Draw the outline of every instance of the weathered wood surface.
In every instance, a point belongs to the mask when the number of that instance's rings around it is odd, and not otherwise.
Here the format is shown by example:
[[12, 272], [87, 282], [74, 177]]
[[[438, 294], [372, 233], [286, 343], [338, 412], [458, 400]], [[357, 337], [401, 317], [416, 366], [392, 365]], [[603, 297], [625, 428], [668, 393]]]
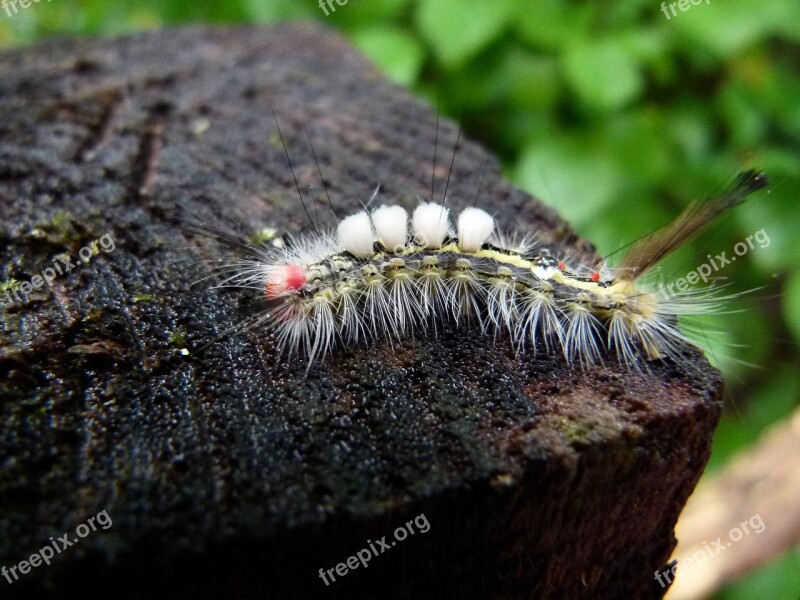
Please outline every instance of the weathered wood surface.
[[[83, 246], [109, 233], [117, 245], [3, 309], [0, 345], [0, 564], [10, 567], [105, 509], [114, 525], [96, 532], [10, 585], [0, 578], [4, 595], [51, 591], [59, 597], [117, 595], [136, 599], [158, 589], [176, 597], [261, 597], [646, 598], [663, 594], [652, 573], [666, 563], [674, 545], [673, 526], [706, 461], [720, 409], [721, 380], [693, 349], [678, 365], [656, 365], [651, 375], [628, 374], [613, 363], [584, 373], [567, 367], [558, 356], [515, 357], [503, 339], [496, 344], [465, 328], [404, 343], [342, 349], [305, 379], [303, 364], [278, 359], [263, 330], [221, 336], [241, 319], [243, 296], [192, 284], [203, 274], [192, 263], [229, 255], [209, 240], [187, 235], [174, 209], [178, 206], [200, 220], [224, 227], [229, 216], [293, 231], [306, 226], [269, 108], [279, 117], [302, 186], [314, 185], [321, 213], [324, 199], [303, 128], [308, 128], [335, 206], [351, 211], [384, 181], [382, 198], [410, 206], [429, 193], [436, 118], [431, 108], [388, 82], [340, 38], [316, 27], [298, 25], [259, 29], [182, 29], [107, 41], [61, 41], [0, 54], [0, 281], [28, 281], [63, 253], [75, 256]], [[464, 142], [455, 162], [449, 196], [455, 209], [472, 203], [483, 172], [480, 205], [495, 213], [502, 227], [537, 231], [556, 248], [592, 252], [554, 213], [501, 179], [496, 162], [474, 143]], [[431, 526], [326, 587], [318, 575], [422, 512]], [[442, 192], [456, 127], [443, 119], [435, 189]]]

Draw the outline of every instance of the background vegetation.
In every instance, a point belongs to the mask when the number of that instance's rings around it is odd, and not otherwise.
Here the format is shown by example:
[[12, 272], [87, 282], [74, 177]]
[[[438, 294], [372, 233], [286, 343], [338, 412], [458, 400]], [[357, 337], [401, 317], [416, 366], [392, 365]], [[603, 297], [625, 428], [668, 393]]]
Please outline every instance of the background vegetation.
[[[467, 132], [500, 156], [510, 179], [552, 205], [604, 254], [613, 251], [637, 235], [667, 222], [689, 201], [721, 189], [740, 169], [756, 166], [767, 171], [774, 185], [663, 267], [664, 276], [682, 276], [705, 261], [708, 253], [731, 252], [735, 243], [764, 228], [772, 244], [755, 249], [720, 273], [736, 292], [762, 287], [741, 300], [742, 312], [708, 317], [706, 325], [724, 331], [723, 340], [710, 340], [713, 356], [727, 376], [730, 407], [718, 432], [710, 470], [718, 469], [730, 455], [752, 443], [764, 428], [788, 415], [799, 404], [800, 274], [796, 231], [800, 220], [800, 7], [798, 0], [710, 0], [667, 19], [656, 0], [593, 3], [561, 0], [349, 0], [326, 17], [314, 0], [212, 0], [200, 3], [176, 0], [83, 1], [55, 0], [34, 4], [12, 16], [0, 11], [0, 45], [23, 45], [56, 35], [109, 35], [187, 22], [260, 23], [291, 19], [313, 19], [340, 30], [394, 80], [440, 103], [442, 112], [463, 122]], [[800, 551], [795, 550], [719, 594], [719, 599], [784, 598], [800, 576]]]

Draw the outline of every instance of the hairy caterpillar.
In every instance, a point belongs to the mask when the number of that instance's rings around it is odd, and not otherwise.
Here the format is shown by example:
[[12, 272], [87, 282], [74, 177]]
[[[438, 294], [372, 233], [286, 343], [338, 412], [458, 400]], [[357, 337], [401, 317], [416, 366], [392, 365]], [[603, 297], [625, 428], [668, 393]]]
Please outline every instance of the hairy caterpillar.
[[467, 208], [459, 214], [454, 228], [446, 205], [423, 202], [409, 216], [403, 207], [386, 205], [371, 211], [365, 209], [340, 221], [335, 232], [301, 236], [284, 245], [251, 247], [245, 260], [223, 267], [227, 275], [220, 285], [255, 289], [267, 299], [269, 310], [256, 321], [273, 329], [281, 352], [304, 355], [309, 365], [325, 356], [337, 344], [353, 344], [384, 339], [400, 339], [415, 332], [434, 331], [443, 320], [475, 324], [484, 334], [507, 336], [517, 352], [541, 349], [563, 353], [567, 361], [585, 366], [613, 353], [623, 365], [636, 369], [650, 361], [675, 355], [682, 344], [691, 342], [679, 330], [676, 318], [707, 311], [713, 301], [707, 294], [690, 291], [667, 296], [663, 289], [652, 289], [640, 281], [642, 275], [718, 217], [767, 184], [765, 174], [752, 170], [741, 173], [725, 194], [691, 204], [671, 224], [634, 242], [618, 265], [581, 265], [556, 255], [536, 241], [535, 232], [517, 237], [497, 233], [493, 217], [479, 208]]

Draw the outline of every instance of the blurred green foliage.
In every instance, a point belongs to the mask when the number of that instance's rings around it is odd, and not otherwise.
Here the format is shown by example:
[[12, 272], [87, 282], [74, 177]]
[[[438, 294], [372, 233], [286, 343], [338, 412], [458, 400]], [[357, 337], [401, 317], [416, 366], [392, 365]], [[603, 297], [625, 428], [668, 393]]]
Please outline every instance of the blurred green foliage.
[[[732, 253], [733, 245], [763, 228], [770, 240], [769, 247], [757, 247], [718, 274], [729, 281], [731, 293], [763, 288], [742, 298], [739, 313], [710, 315], [703, 324], [721, 335], [708, 338], [712, 356], [727, 375], [731, 407], [717, 433], [710, 470], [718, 468], [729, 456], [752, 443], [764, 429], [797, 408], [799, 399], [800, 275], [796, 229], [800, 220], [800, 15], [798, 0], [713, 0], [666, 17], [657, 0], [596, 3], [560, 0], [350, 0], [325, 12], [312, 0], [210, 0], [204, 3], [175, 0], [133, 0], [126, 2], [53, 0], [32, 5], [12, 16], [0, 12], [0, 45], [20, 45], [60, 35], [108, 35], [188, 22], [261, 23], [292, 19], [315, 19], [341, 31], [397, 82], [440, 103], [442, 111], [462, 121], [468, 133], [499, 154], [510, 179], [553, 206], [603, 253], [610, 253], [642, 233], [664, 224], [691, 200], [719, 191], [741, 169], [756, 166], [767, 171], [773, 183], [768, 193], [763, 193], [662, 266], [664, 277], [683, 276], [706, 260], [706, 254]], [[800, 574], [800, 555], [792, 552], [718, 597], [729, 600], [756, 597], [781, 598]], [[768, 596], [755, 595], [757, 589], [773, 590]]]

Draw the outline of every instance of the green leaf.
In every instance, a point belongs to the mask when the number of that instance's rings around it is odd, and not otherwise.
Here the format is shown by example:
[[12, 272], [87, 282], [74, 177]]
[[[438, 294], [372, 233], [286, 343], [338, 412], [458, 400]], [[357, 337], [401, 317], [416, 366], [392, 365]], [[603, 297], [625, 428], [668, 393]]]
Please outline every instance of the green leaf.
[[610, 118], [599, 127], [594, 143], [607, 145], [607, 154], [624, 169], [627, 179], [644, 187], [644, 192], [655, 183], [659, 183], [665, 175], [671, 175], [674, 168], [674, 159], [671, 154], [669, 146], [665, 142], [663, 134], [667, 124], [668, 116], [657, 107], [649, 107], [621, 112]]
[[[794, 367], [787, 365], [781, 365], [771, 369], [769, 378], [747, 394], [746, 405], [735, 405], [735, 410], [724, 415], [714, 437], [712, 454], [709, 463], [709, 470], [721, 468], [729, 460], [744, 448], [756, 442], [760, 435], [771, 426], [790, 416], [797, 405], [797, 399], [800, 392], [800, 381], [796, 376]], [[739, 385], [741, 392], [753, 386], [749, 381], [747, 386]], [[756, 372], [750, 369], [748, 374], [752, 377]]]
[[786, 283], [784, 287], [782, 302], [784, 315], [790, 330], [796, 342], [800, 343], [800, 270], [793, 273]]
[[577, 4], [569, 4], [561, 0], [536, 0], [536, 3], [526, 2], [521, 2], [518, 7], [518, 14], [515, 23], [515, 30], [522, 40], [536, 47], [558, 51], [587, 36], [593, 21], [598, 11], [603, 8], [587, 3]]
[[669, 118], [664, 133], [664, 142], [673, 144], [689, 161], [696, 162], [709, 155], [709, 150], [713, 140], [713, 121], [709, 117], [708, 110], [698, 103], [686, 101], [675, 101], [669, 108]]
[[800, 5], [796, 0], [772, 0], [755, 4], [750, 0], [708, 0], [698, 5], [689, 4], [687, 11], [680, 11], [676, 2], [675, 15], [670, 11], [670, 18], [666, 26], [674, 27], [686, 37], [685, 48], [701, 48], [712, 53], [720, 59], [730, 58], [774, 32], [788, 31], [795, 35], [799, 35]]
[[589, 110], [609, 111], [621, 108], [636, 99], [642, 92], [644, 84], [636, 59], [616, 40], [608, 39], [595, 42], [585, 41], [575, 44], [566, 51], [563, 57], [563, 66], [565, 75], [570, 86]]
[[[766, 190], [761, 192], [744, 206], [733, 212], [738, 221], [740, 230], [746, 235], [753, 235], [763, 230], [759, 235], [764, 239], [764, 248], [757, 246], [747, 255], [747, 262], [761, 267], [763, 279], [776, 272], [798, 268], [797, 224], [800, 220], [800, 204], [796, 201], [800, 190], [800, 173], [797, 173], [798, 167], [797, 158], [785, 151], [767, 151], [752, 159], [752, 163], [764, 169], [770, 178], [771, 184]], [[792, 164], [783, 165], [793, 170], [787, 171], [781, 168], [781, 160]]]
[[298, 2], [294, 0], [271, 0], [267, 1], [259, 0], [243, 0], [244, 8], [250, 18], [256, 22], [271, 22], [323, 16], [321, 10], [312, 2]]
[[578, 140], [562, 138], [541, 141], [530, 146], [523, 151], [514, 171], [514, 180], [532, 194], [552, 206], [574, 226], [585, 224], [596, 216], [615, 199], [621, 178], [612, 162], [602, 155], [590, 155], [584, 151], [585, 145]]
[[517, 47], [512, 47], [503, 53], [497, 71], [492, 71], [490, 81], [497, 97], [507, 102], [518, 109], [528, 109], [540, 112], [550, 111], [560, 96], [562, 87], [557, 61], [553, 58], [524, 52]]
[[352, 41], [368, 56], [377, 63], [390, 79], [402, 85], [409, 86], [417, 80], [424, 58], [424, 51], [418, 40], [404, 32], [396, 29], [385, 27], [375, 27], [359, 31], [352, 33]]
[[500, 37], [503, 30], [511, 21], [518, 4], [515, 0], [495, 0], [491, 2], [480, 0], [420, 0], [416, 14], [416, 22], [421, 34], [432, 48], [437, 58], [446, 68], [453, 69], [459, 67], [492, 41]]
[[[392, 20], [399, 20], [409, 5], [410, 0], [382, 0], [378, 2], [366, 0], [347, 0], [342, 7], [333, 0], [333, 7], [337, 10], [330, 16], [346, 30], [355, 30], [382, 25], [390, 26]], [[317, 6], [315, 0], [309, 0], [312, 5]], [[317, 8], [318, 13], [322, 14], [321, 9]], [[399, 23], [395, 23], [395, 28], [399, 27]]]
[[[731, 584], [716, 596], [716, 600], [751, 600], [760, 598], [793, 600], [797, 598], [798, 590], [798, 573], [800, 573], [800, 545], [794, 548], [787, 550], [760, 568], [748, 574], [742, 579]], [[770, 526], [764, 521], [765, 527]]]
[[727, 84], [721, 91], [717, 100], [720, 112], [725, 120], [733, 142], [739, 147], [747, 147], [759, 144], [765, 133], [768, 124], [747, 90], [740, 82]]

